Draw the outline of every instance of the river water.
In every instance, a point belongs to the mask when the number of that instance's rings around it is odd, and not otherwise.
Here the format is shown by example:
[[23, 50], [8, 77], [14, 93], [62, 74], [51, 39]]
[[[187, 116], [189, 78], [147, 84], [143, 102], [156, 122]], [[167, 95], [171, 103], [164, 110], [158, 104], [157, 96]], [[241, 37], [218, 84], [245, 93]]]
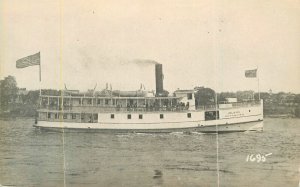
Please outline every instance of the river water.
[[[172, 187], [181, 186], [253, 186], [257, 187], [276, 186], [280, 187], [285, 186], [298, 187], [300, 178], [300, 119], [275, 119], [267, 118], [264, 122], [264, 132], [216, 134], [203, 134], [199, 133], [185, 134], [181, 133], [161, 134], [114, 134], [92, 133], [64, 133], [39, 131], [33, 127], [34, 119], [19, 119], [7, 121], [0, 121], [0, 186], [44, 186], [49, 187], [64, 186], [73, 186], [77, 187], [86, 186], [168, 186]], [[264, 160], [260, 159], [257, 155], [264, 156]], [[246, 156], [254, 154], [251, 158]]]

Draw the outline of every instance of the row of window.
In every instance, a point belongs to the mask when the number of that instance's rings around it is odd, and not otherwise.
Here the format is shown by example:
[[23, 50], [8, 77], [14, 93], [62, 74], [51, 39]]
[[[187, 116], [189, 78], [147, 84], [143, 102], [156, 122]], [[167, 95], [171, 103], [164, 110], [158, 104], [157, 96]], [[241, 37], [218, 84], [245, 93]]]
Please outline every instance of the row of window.
[[[76, 119], [76, 114], [70, 114], [72, 119]], [[56, 113], [54, 113], [54, 118], [57, 119], [58, 119], [58, 114]], [[69, 114], [63, 114], [63, 119], [67, 119], [67, 115]], [[48, 118], [51, 118], [51, 113], [48, 113]]]
[[[54, 117], [54, 119], [62, 118], [65, 119], [79, 119], [80, 117], [80, 115], [79, 114], [71, 113], [57, 114], [59, 113], [48, 113], [48, 118]], [[82, 120], [84, 118], [89, 118], [98, 119], [98, 115], [96, 114], [82, 114], [81, 116]], [[132, 114], [127, 114], [127, 119], [132, 119]], [[115, 114], [110, 114], [110, 118], [113, 119], [115, 119]], [[143, 114], [139, 114], [138, 117], [138, 119], [143, 119]], [[162, 119], [164, 119], [164, 114], [159, 114], [159, 118]], [[191, 113], [187, 113], [187, 118], [191, 118], [192, 117]]]
[[[52, 115], [55, 118], [54, 119], [62, 118], [64, 119], [68, 119], [68, 116], [70, 116], [69, 119], [79, 119], [80, 117], [80, 115], [79, 114], [71, 113], [58, 114], [58, 113], [48, 113], [48, 118], [50, 119]], [[98, 115], [96, 114], [84, 114], [86, 115], [81, 115], [81, 118], [90, 118], [97, 119], [98, 117]], [[54, 116], [53, 115], [54, 114]]]
[[[85, 113], [81, 114], [77, 113], [78, 114], [72, 113], [65, 113], [61, 114], [57, 113], [48, 113], [48, 115], [44, 114], [44, 117], [41, 118], [56, 119], [68, 119], [68, 120], [72, 119], [73, 120], [80, 119], [84, 121], [93, 121], [98, 120], [98, 114], [92, 113]], [[219, 111], [206, 111], [204, 115], [206, 121], [209, 120], [216, 120], [220, 118], [219, 115]], [[127, 119], [132, 119], [132, 114], [127, 114]], [[187, 113], [187, 118], [191, 118], [192, 116], [192, 114], [191, 113]], [[115, 119], [115, 114], [110, 114], [110, 118], [113, 119]], [[143, 114], [139, 114], [138, 117], [138, 119], [143, 119]], [[159, 114], [159, 118], [162, 119], [164, 119], [164, 114]]]
[[[97, 103], [99, 105], [102, 103], [106, 104], [104, 105], [109, 105], [107, 104], [112, 103], [114, 106], [117, 101], [118, 100], [112, 99], [96, 99], [98, 100], [93, 100], [95, 101], [94, 103]], [[93, 102], [94, 101], [91, 99], [86, 99], [84, 100], [78, 100], [78, 104], [85, 104], [83, 103], [92, 104]], [[50, 102], [49, 100], [50, 104], [57, 104], [58, 102], [57, 100], [51, 100]], [[64, 104], [69, 103], [69, 100], [66, 99], [66, 101], [64, 101]], [[129, 101], [127, 102], [132, 104], [133, 103], [132, 101], [134, 100], [127, 100]], [[41, 101], [44, 103], [47, 103], [48, 101], [46, 100]], [[188, 98], [189, 100], [192, 99], [192, 96], [189, 96]], [[72, 100], [71, 103], [75, 103], [73, 101], [75, 100]], [[59, 101], [61, 103], [62, 102], [61, 100]], [[160, 101], [163, 102], [165, 101]], [[153, 104], [153, 101], [152, 102]]]
[[[99, 105], [116, 105], [116, 103], [122, 104], [115, 99], [100, 99], [92, 100], [94, 99], [77, 100], [79, 101], [74, 102], [75, 100], [70, 101], [66, 99], [67, 100], [63, 102], [63, 106], [64, 105], [77, 104], [77, 102], [81, 105], [81, 104], [85, 104], [92, 105], [92, 103]], [[59, 102], [56, 100], [51, 100], [50, 102], [49, 100], [49, 105], [57, 105], [57, 104], [62, 102], [61, 99]], [[169, 101], [166, 101], [162, 100], [162, 105], [167, 105], [169, 103], [170, 105]], [[133, 100], [128, 100], [128, 104], [133, 105], [135, 105], [134, 104]], [[46, 100], [42, 100], [42, 102], [45, 106], [46, 105], [48, 101]], [[188, 95], [188, 100], [190, 100], [192, 99], [192, 95]], [[153, 106], [155, 102], [152, 101]], [[136, 101], [135, 104], [137, 104]], [[143, 103], [146, 104], [146, 102]], [[123, 103], [124, 105], [126, 104], [124, 103]]]
[[[130, 114], [128, 114], [127, 117], [127, 119], [132, 119], [132, 115]], [[161, 114], [159, 115], [160, 119], [164, 119], [164, 114]], [[111, 114], [111, 119], [115, 119], [115, 114]], [[143, 119], [143, 114], [139, 114], [139, 119]], [[191, 113], [187, 113], [187, 117], [190, 118], [191, 118]]]

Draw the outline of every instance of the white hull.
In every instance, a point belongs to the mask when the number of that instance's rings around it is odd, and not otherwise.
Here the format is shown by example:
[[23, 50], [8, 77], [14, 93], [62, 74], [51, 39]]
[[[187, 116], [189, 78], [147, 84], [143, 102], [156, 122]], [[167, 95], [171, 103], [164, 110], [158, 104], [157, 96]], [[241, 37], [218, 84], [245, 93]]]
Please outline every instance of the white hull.
[[102, 132], [131, 133], [158, 133], [181, 132], [197, 132], [214, 133], [218, 132], [219, 133], [233, 132], [256, 131], [263, 131], [263, 121], [252, 121], [254, 122], [249, 122], [230, 124], [220, 124], [200, 126], [196, 125], [190, 125], [182, 128], [178, 127], [170, 128], [144, 128], [146, 129], [138, 128], [135, 129], [131, 128], [108, 128], [94, 127], [87, 123], [85, 126], [74, 124], [73, 125], [69, 124], [68, 125], [62, 124], [54, 126], [53, 122], [45, 122], [48, 124], [44, 124], [34, 125], [34, 126], [42, 130], [56, 131], [63, 132], [61, 131], [68, 132]]
[[[223, 132], [246, 131], [255, 131], [263, 129], [263, 115], [261, 106], [250, 106], [252, 107], [247, 107], [224, 109], [219, 109], [219, 120], [210, 120], [206, 119], [205, 114], [206, 111], [174, 112], [166, 112], [140, 113], [136, 112], [126, 113], [115, 113], [112, 119], [110, 113], [98, 113], [98, 122], [94, 123], [89, 123], [71, 122], [67, 120], [60, 119], [60, 121], [39, 121], [35, 126], [42, 129], [55, 130], [61, 130], [63, 129], [67, 131], [81, 130], [88, 131], [104, 131], [127, 132], [163, 132], [186, 131], [211, 132]], [[132, 115], [130, 119], [127, 118], [128, 114]], [[139, 115], [143, 115], [142, 119], [139, 119]], [[190, 117], [186, 117], [189, 112]], [[158, 117], [163, 114], [163, 118]]]

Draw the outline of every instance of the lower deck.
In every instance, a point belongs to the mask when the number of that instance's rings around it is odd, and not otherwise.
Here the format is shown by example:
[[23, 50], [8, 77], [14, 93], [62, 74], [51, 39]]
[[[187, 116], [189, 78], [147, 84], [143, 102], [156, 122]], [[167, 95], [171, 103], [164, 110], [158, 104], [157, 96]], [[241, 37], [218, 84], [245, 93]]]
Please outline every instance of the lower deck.
[[[250, 107], [232, 108], [221, 109], [217, 110], [201, 111], [193, 110], [195, 111], [177, 112], [145, 112], [141, 113], [137, 112], [107, 113], [71, 113], [67, 112], [53, 113], [40, 113], [39, 119], [36, 126], [44, 128], [82, 129], [106, 130], [133, 131], [164, 131], [186, 129], [194, 129], [201, 130], [205, 129], [208, 131], [213, 131], [217, 125], [220, 127], [227, 127], [222, 130], [239, 131], [243, 131], [249, 128], [247, 124], [254, 126], [250, 123], [257, 123], [263, 121], [263, 113], [262, 106], [248, 106]], [[239, 125], [234, 124], [242, 124], [243, 128]]]
[[261, 120], [263, 116], [263, 109], [262, 105], [257, 105], [253, 106], [251, 105], [237, 108], [223, 108], [207, 110], [199, 110], [177, 111], [165, 111], [147, 112], [137, 111], [115, 112], [86, 112], [64, 111], [39, 111], [39, 115], [38, 120], [41, 121], [57, 122], [74, 123], [110, 123], [114, 124], [129, 123], [133, 124], [136, 123], [163, 123], [168, 122], [173, 123], [189, 121], [206, 121], [227, 119], [236, 118], [242, 118], [250, 116], [260, 116]]

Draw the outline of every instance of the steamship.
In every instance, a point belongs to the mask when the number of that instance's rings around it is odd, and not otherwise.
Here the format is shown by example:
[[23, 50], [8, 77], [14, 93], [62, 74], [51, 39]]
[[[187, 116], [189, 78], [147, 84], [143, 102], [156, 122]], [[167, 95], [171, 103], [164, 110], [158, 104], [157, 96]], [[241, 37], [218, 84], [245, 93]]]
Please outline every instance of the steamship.
[[38, 117], [34, 126], [41, 129], [60, 131], [85, 131], [118, 132], [122, 133], [133, 132], [148, 132], [152, 133], [157, 132], [201, 132], [208, 133], [231, 132], [254, 131], [259, 131], [263, 130], [263, 100], [257, 101], [238, 102], [233, 98], [229, 99], [226, 103], [209, 106], [196, 106], [195, 93], [195, 89], [187, 90], [176, 90], [172, 95], [163, 89], [163, 77], [162, 64], [155, 64], [156, 92], [149, 92], [142, 89], [135, 91], [124, 91], [108, 89], [108, 85], [104, 90], [97, 92], [93, 91], [82, 93], [76, 90], [63, 90], [58, 94], [40, 94], [40, 107], [38, 111]]

